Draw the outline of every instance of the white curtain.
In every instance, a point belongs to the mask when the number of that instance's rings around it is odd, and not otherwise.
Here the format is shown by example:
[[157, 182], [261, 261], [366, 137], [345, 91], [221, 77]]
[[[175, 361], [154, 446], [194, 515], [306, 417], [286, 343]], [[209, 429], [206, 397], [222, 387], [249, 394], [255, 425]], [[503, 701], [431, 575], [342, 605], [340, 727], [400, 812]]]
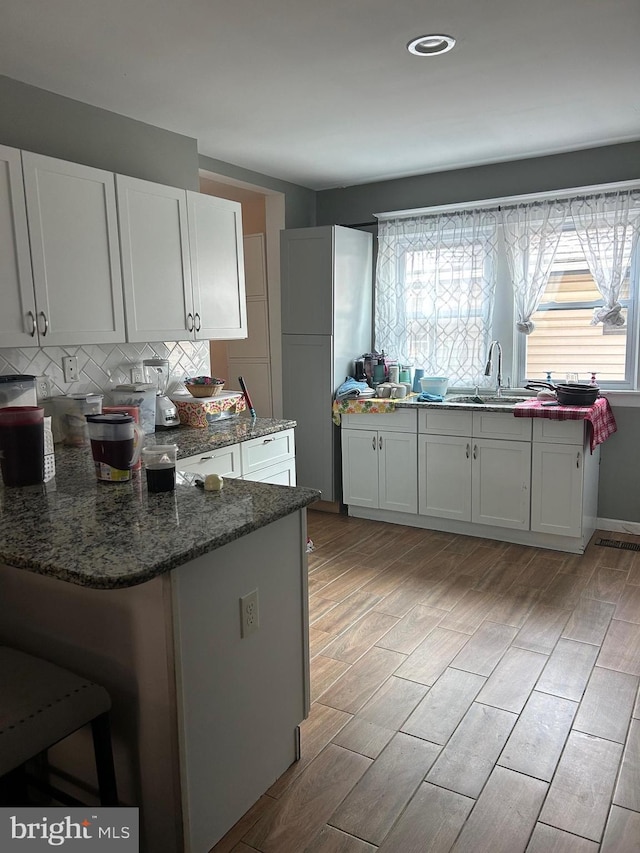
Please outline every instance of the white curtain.
[[591, 324], [596, 325], [601, 322], [606, 326], [623, 326], [625, 322], [621, 313], [622, 307], [619, 301], [621, 290], [628, 272], [631, 258], [637, 240], [640, 220], [640, 191], [622, 191], [574, 199], [571, 203], [571, 211], [577, 235], [585, 255], [592, 276], [604, 302], [603, 307], [595, 309]]
[[513, 286], [516, 312], [516, 329], [527, 336], [535, 329], [531, 318], [537, 309], [546, 287], [567, 215], [566, 205], [555, 200], [551, 200], [502, 208], [501, 215], [507, 257]]
[[424, 369], [426, 374], [448, 376], [451, 384], [478, 384], [481, 380], [490, 338], [495, 285], [497, 238], [497, 208], [384, 220], [379, 225], [375, 299], [375, 346], [377, 350]]

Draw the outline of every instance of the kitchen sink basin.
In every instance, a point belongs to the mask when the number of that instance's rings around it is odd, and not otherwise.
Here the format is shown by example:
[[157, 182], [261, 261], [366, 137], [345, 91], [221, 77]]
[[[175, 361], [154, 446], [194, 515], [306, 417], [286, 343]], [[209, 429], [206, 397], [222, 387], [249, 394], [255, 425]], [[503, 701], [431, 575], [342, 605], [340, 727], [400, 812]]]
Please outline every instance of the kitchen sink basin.
[[531, 398], [520, 396], [508, 396], [504, 395], [499, 397], [495, 395], [470, 395], [468, 396], [453, 396], [445, 400], [446, 403], [471, 405], [511, 406]]

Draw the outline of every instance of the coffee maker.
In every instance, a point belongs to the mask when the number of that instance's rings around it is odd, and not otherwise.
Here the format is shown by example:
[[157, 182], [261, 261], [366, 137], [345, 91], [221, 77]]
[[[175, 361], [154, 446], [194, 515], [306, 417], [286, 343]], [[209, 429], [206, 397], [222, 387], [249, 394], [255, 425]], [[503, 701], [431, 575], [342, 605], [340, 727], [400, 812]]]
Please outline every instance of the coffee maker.
[[176, 405], [166, 394], [170, 376], [169, 359], [153, 358], [143, 360], [143, 367], [145, 375], [145, 380], [156, 388], [156, 409], [155, 424], [156, 430], [178, 427], [180, 423]]

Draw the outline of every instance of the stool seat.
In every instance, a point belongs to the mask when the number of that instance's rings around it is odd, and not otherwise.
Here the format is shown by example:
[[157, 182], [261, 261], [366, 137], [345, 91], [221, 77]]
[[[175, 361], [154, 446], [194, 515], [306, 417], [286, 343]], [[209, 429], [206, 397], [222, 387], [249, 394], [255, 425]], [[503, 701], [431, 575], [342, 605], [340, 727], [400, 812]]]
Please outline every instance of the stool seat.
[[[88, 723], [92, 723], [97, 764], [99, 751], [103, 757], [106, 739], [107, 775], [113, 775], [113, 763], [107, 715], [111, 707], [111, 698], [104, 688], [57, 665], [9, 647], [0, 646], [0, 777], [21, 766], [27, 761], [52, 746]], [[100, 745], [95, 740], [99, 729]], [[98, 766], [99, 782], [102, 769]]]

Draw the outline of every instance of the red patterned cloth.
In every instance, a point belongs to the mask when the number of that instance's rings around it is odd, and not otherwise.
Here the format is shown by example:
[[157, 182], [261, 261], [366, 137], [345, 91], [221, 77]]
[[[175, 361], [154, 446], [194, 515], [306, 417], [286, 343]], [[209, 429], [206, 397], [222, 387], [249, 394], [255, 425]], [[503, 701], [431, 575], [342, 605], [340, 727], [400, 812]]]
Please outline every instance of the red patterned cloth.
[[589, 422], [591, 453], [598, 446], [617, 431], [616, 422], [608, 400], [604, 397], [600, 397], [590, 406], [579, 406], [545, 405], [545, 401], [534, 399], [519, 403], [514, 406], [514, 416], [519, 417], [535, 417], [562, 420], [576, 420], [583, 419]]

